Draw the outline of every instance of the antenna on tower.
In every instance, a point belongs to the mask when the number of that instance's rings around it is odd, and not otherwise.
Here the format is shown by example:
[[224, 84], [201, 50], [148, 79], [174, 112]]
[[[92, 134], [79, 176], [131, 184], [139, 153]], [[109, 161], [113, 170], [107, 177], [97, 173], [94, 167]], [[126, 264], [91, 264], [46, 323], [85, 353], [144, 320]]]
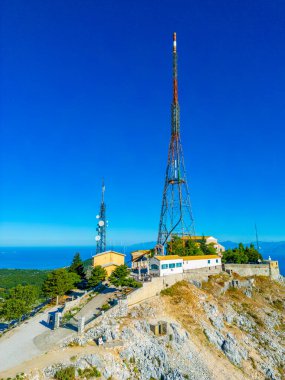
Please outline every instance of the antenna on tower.
[[98, 219], [97, 225], [96, 232], [97, 230], [97, 235], [95, 236], [96, 244], [96, 254], [106, 251], [106, 230], [107, 226], [106, 219], [106, 206], [104, 198], [105, 192], [105, 188], [104, 179], [102, 179], [102, 188], [101, 201], [99, 214], [96, 217], [97, 221]]
[[157, 250], [164, 252], [164, 247], [167, 241], [174, 235], [181, 237], [186, 236], [190, 237], [195, 235], [194, 224], [190, 200], [189, 190], [187, 182], [182, 146], [180, 136], [180, 110], [178, 100], [178, 81], [177, 58], [177, 43], [176, 32], [173, 35], [173, 98], [171, 106], [171, 136], [168, 153], [168, 157], [162, 203], [157, 244]]

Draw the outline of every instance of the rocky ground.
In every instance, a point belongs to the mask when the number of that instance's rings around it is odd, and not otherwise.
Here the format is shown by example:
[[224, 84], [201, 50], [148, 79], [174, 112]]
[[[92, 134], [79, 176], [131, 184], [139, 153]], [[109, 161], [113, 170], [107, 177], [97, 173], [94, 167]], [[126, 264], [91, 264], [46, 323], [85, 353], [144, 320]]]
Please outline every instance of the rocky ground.
[[[211, 276], [210, 282], [202, 284], [181, 282], [163, 291], [161, 295], [128, 311], [122, 307], [118, 313], [109, 313], [96, 325], [79, 337], [66, 340], [56, 352], [48, 353], [31, 363], [26, 363], [22, 371], [27, 373], [26, 377], [33, 380], [54, 378], [61, 369], [74, 367], [77, 378], [96, 378], [118, 380], [136, 379], [147, 380], [178, 380], [183, 379], [200, 380], [285, 379], [285, 286], [264, 277], [258, 277], [245, 288], [227, 288], [228, 275]], [[167, 321], [167, 331], [165, 335], [155, 336], [150, 327], [159, 321]], [[107, 343], [98, 347], [93, 341], [104, 335]]]

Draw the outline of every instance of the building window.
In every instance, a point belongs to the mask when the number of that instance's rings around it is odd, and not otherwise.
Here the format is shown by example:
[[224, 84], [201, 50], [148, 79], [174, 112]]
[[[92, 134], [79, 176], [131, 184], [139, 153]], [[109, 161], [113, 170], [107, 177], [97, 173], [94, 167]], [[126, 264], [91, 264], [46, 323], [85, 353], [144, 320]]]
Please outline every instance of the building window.
[[208, 260], [208, 264], [210, 264], [210, 260]]
[[154, 270], [158, 270], [159, 269], [158, 265], [154, 264], [151, 264], [151, 269]]
[[182, 263], [176, 263], [176, 267], [182, 267]]
[[171, 263], [170, 265], [169, 263], [169, 268], [175, 268], [175, 263]]
[[216, 263], [218, 263], [218, 259], [216, 259]]
[[168, 264], [162, 264], [161, 268], [163, 269], [167, 269], [168, 268]]

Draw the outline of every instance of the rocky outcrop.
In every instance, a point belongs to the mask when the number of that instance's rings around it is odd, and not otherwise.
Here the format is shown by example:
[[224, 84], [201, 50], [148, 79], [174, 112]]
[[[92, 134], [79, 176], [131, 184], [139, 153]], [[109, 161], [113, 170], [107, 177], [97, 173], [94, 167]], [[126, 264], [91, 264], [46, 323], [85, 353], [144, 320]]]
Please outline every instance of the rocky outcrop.
[[[259, 279], [253, 287], [250, 280], [239, 281], [250, 286], [230, 287], [225, 292], [221, 292], [224, 278], [215, 277], [205, 286], [185, 282], [175, 285], [166, 292], [167, 296], [158, 296], [153, 300], [134, 307], [129, 311], [118, 308], [107, 313], [82, 335], [67, 339], [62, 345], [62, 351], [71, 345], [85, 348], [85, 353], [74, 358], [48, 366], [42, 371], [42, 378], [52, 379], [58, 370], [73, 365], [79, 375], [81, 370], [95, 367], [101, 372], [101, 379], [125, 380], [129, 379], [152, 380], [185, 380], [226, 380], [230, 379], [239, 380], [280, 380], [284, 379], [285, 357], [285, 316], [284, 311], [285, 289], [269, 280]], [[93, 347], [100, 337], [104, 337], [104, 344], [97, 347], [95, 352], [86, 354], [86, 348]], [[161, 320], [167, 325], [167, 332], [161, 334], [152, 327], [158, 325]]]

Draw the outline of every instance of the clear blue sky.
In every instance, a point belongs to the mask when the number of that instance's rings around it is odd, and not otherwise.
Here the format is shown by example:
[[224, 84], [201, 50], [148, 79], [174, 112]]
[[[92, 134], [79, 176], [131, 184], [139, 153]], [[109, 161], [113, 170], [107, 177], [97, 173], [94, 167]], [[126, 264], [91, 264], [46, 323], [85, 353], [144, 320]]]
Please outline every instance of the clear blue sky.
[[285, 156], [284, 151], [285, 127], [285, 4], [283, 0], [269, 1], [239, 1], [215, 0], [187, 1], [43, 0], [4, 0], [1, 4], [1, 133], [0, 137], [1, 165], [0, 219], [1, 221], [1, 245], [95, 245], [96, 216], [99, 207], [101, 178], [105, 177], [107, 209], [109, 224], [108, 239], [113, 243], [129, 243], [156, 240], [170, 131], [170, 106], [172, 94], [171, 68], [172, 32], [177, 31], [179, 89], [182, 140], [197, 232], [216, 236], [221, 239], [254, 240], [254, 223], [257, 223], [261, 240], [285, 240]]

